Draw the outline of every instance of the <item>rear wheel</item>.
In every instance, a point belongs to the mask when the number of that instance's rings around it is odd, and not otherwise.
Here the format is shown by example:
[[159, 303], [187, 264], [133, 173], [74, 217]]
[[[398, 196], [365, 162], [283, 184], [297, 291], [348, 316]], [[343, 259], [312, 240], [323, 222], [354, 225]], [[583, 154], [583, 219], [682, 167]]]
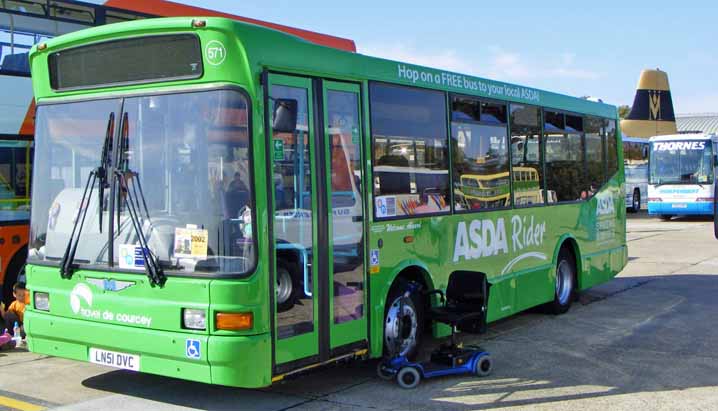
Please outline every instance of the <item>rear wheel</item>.
[[556, 269], [556, 276], [554, 300], [548, 306], [549, 312], [556, 315], [564, 313], [568, 311], [574, 298], [574, 294], [576, 285], [576, 263], [574, 255], [566, 248], [562, 248], [558, 257]]
[[490, 355], [482, 355], [476, 363], [475, 367], [474, 372], [477, 376], [482, 377], [490, 375], [493, 368], [493, 362]]
[[661, 220], [666, 221], [670, 221], [673, 216], [671, 215], [661, 215], [659, 216]]
[[416, 368], [412, 367], [404, 367], [398, 372], [397, 377], [397, 381], [399, 385], [403, 388], [407, 389], [411, 389], [415, 388], [419, 384], [421, 380], [421, 376], [419, 372]]

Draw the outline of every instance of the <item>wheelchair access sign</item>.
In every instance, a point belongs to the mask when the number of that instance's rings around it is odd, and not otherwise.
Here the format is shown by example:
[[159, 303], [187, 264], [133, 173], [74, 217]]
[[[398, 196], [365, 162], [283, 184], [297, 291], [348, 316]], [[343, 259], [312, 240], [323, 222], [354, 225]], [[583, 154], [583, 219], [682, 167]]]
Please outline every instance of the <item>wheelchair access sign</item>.
[[192, 359], [200, 359], [201, 355], [201, 344], [199, 340], [193, 339], [186, 339], [186, 357]]

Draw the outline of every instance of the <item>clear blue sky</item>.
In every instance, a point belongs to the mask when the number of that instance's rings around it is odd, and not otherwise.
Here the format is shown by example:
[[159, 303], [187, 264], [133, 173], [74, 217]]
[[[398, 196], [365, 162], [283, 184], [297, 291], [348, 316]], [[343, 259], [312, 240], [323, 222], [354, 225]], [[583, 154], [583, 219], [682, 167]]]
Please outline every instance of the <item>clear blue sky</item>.
[[668, 72], [676, 113], [718, 112], [718, 1], [593, 1], [589, 2], [552, 0], [536, 1], [509, 0], [489, 2], [481, 0], [423, 1], [406, 2], [365, 0], [357, 2], [338, 1], [282, 1], [178, 0], [184, 3], [353, 39], [360, 53], [431, 66], [578, 96], [587, 95], [599, 97], [611, 104], [631, 104], [640, 71], [645, 68], [659, 68]]

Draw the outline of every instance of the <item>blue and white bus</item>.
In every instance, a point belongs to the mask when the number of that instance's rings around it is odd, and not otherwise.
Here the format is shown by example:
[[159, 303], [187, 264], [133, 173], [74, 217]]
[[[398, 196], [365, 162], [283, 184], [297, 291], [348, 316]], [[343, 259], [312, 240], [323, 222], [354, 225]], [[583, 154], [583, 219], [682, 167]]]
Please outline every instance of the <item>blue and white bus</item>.
[[712, 215], [716, 160], [714, 149], [718, 140], [718, 136], [711, 134], [694, 133], [651, 137], [650, 142], [648, 200], [648, 208], [649, 214], [658, 216], [667, 221], [673, 216], [686, 215]]
[[649, 141], [647, 138], [636, 138], [624, 136], [622, 140], [624, 156], [625, 184], [625, 198], [626, 208], [632, 212], [638, 212], [647, 205], [647, 201]]

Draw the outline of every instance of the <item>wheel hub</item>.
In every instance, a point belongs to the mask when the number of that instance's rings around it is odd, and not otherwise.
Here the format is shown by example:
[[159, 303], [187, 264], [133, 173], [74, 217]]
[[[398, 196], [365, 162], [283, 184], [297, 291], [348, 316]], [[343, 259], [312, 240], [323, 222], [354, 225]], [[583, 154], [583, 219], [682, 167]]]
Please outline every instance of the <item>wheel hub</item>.
[[561, 305], [567, 304], [570, 297], [573, 286], [573, 273], [568, 261], [562, 260], [557, 268], [556, 289], [556, 295]]
[[401, 355], [405, 355], [411, 351], [417, 343], [416, 337], [418, 326], [417, 314], [413, 302], [409, 297], [402, 296], [394, 300], [387, 314], [385, 325], [385, 343], [391, 354]]

